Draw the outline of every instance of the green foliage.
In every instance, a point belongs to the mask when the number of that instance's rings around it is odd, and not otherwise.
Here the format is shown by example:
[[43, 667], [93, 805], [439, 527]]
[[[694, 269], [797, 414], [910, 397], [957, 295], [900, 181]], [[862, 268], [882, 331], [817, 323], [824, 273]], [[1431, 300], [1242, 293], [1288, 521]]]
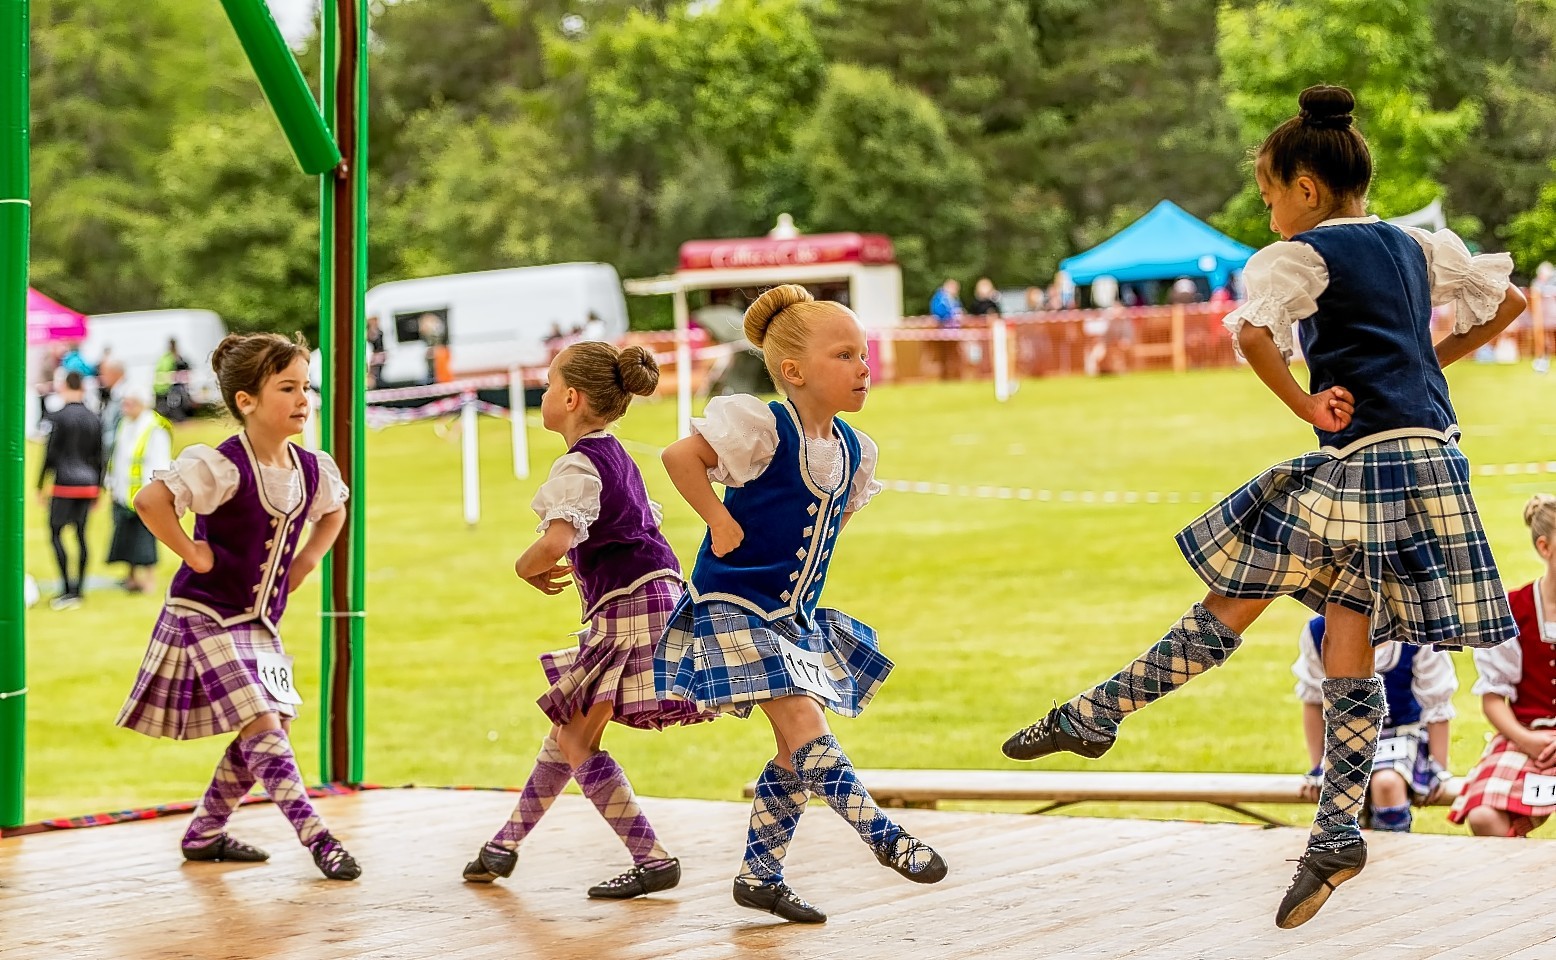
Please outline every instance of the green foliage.
[[269, 108], [262, 104], [228, 116], [204, 118], [182, 127], [158, 162], [157, 209], [137, 222], [132, 241], [146, 270], [162, 284], [162, 306], [207, 308], [217, 311], [233, 330], [316, 330], [318, 318], [318, 179], [301, 176]]
[[[1320, 82], [1347, 86], [1357, 95], [1357, 124], [1366, 136], [1374, 156], [1374, 178], [1370, 198], [1371, 211], [1386, 217], [1414, 212], [1445, 193], [1439, 176], [1445, 159], [1467, 141], [1482, 116], [1478, 99], [1467, 97], [1445, 109], [1433, 109], [1428, 96], [1431, 78], [1443, 56], [1430, 22], [1432, 0], [1305, 0], [1301, 3], [1262, 0], [1245, 6], [1224, 5], [1219, 16], [1218, 52], [1223, 66], [1223, 81], [1244, 142], [1254, 148], [1277, 125], [1297, 112], [1297, 96], [1303, 88]], [[1250, 174], [1242, 190], [1221, 215], [1218, 226], [1245, 242], [1262, 243], [1270, 239], [1266, 216]]]
[[961, 276], [976, 272], [982, 263], [980, 194], [981, 178], [977, 165], [956, 146], [933, 100], [896, 82], [883, 69], [834, 66], [809, 124], [800, 132], [795, 146], [813, 202], [809, 226], [818, 230], [867, 229], [892, 235], [902, 267], [905, 303], [924, 304], [944, 275]]
[[[939, 278], [990, 276], [1004, 288], [1046, 283], [1061, 258], [1094, 244], [1165, 197], [1257, 244], [1270, 238], [1242, 156], [1295, 107], [1296, 92], [1318, 80], [1351, 84], [1378, 164], [1373, 207], [1390, 216], [1444, 195], [1453, 224], [1489, 248], [1512, 242], [1525, 269], [1550, 253], [1548, 199], [1535, 203], [1556, 152], [1556, 0], [797, 0], [404, 0], [374, 6], [370, 71], [370, 280], [581, 258], [609, 261], [626, 277], [671, 270], [684, 240], [761, 234], [785, 211], [805, 230], [850, 229], [892, 233], [903, 258], [907, 312], [920, 312]], [[205, 0], [33, 0], [33, 282], [87, 312], [178, 305], [214, 307], [236, 326], [293, 325], [314, 315], [316, 184], [295, 172], [230, 28]], [[632, 299], [634, 324], [657, 327], [669, 321], [665, 302]], [[307, 76], [318, 77], [317, 41], [297, 53]]]
[[1508, 246], [1521, 270], [1532, 275], [1540, 262], [1556, 261], [1556, 164], [1549, 169], [1554, 176], [1541, 190], [1533, 207], [1513, 219], [1507, 230]]

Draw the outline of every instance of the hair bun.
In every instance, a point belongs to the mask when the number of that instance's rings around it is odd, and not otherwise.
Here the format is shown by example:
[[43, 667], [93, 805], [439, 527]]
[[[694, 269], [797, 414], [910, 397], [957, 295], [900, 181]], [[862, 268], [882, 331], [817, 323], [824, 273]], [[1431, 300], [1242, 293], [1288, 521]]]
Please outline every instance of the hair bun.
[[650, 396], [655, 392], [660, 376], [660, 369], [652, 354], [641, 345], [633, 345], [622, 349], [616, 358], [616, 375], [623, 388], [632, 394], [640, 396]]
[[1350, 90], [1342, 86], [1316, 85], [1306, 89], [1299, 95], [1300, 118], [1304, 125], [1321, 129], [1343, 130], [1352, 126], [1356, 99]]
[[1523, 513], [1523, 518], [1526, 526], [1533, 527], [1538, 516], [1544, 511], [1550, 509], [1556, 509], [1556, 496], [1546, 493], [1541, 493], [1533, 495], [1526, 504]]
[[769, 327], [775, 317], [784, 310], [797, 303], [814, 301], [814, 296], [803, 286], [796, 284], [785, 284], [768, 289], [748, 307], [744, 315], [743, 324], [746, 337], [755, 347], [762, 347]]

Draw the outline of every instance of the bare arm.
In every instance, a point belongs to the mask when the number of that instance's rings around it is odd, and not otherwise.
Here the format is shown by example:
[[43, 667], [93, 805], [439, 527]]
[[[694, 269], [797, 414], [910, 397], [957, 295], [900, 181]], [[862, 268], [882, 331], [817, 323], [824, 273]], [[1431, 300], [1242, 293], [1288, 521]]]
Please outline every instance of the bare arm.
[[518, 576], [547, 595], [555, 595], [572, 583], [565, 578], [573, 571], [570, 566], [560, 563], [576, 536], [578, 530], [571, 523], [560, 519], [552, 519], [541, 536], [515, 561], [515, 571]]
[[151, 533], [177, 555], [196, 573], [208, 573], [214, 565], [214, 556], [208, 544], [203, 541], [193, 541], [184, 530], [178, 519], [173, 493], [161, 480], [155, 480], [138, 491], [134, 501], [136, 513]]
[[345, 523], [346, 511], [344, 507], [338, 507], [313, 523], [309, 538], [304, 547], [295, 556], [288, 571], [288, 593], [295, 591], [320, 563], [324, 555], [334, 543]]
[[1436, 344], [1436, 353], [1440, 366], [1445, 367], [1470, 354], [1496, 337], [1527, 308], [1527, 299], [1516, 286], [1509, 284], [1496, 313], [1489, 322], [1472, 327], [1463, 334], [1452, 334], [1444, 338]]
[[1556, 761], [1556, 733], [1549, 730], [1532, 730], [1521, 723], [1513, 713], [1510, 701], [1504, 695], [1487, 693], [1482, 696], [1483, 710], [1489, 722], [1521, 752], [1530, 757], [1537, 769], [1546, 770]]
[[1268, 388], [1299, 418], [1324, 430], [1337, 431], [1349, 424], [1354, 408], [1354, 399], [1347, 389], [1335, 386], [1316, 394], [1309, 394], [1294, 378], [1269, 329], [1251, 324], [1243, 324], [1238, 333], [1238, 344], [1250, 366]]
[[743, 539], [743, 531], [718, 496], [708, 478], [708, 471], [718, 466], [717, 454], [702, 436], [695, 434], [675, 442], [665, 449], [662, 459], [669, 477], [682, 497], [708, 525], [712, 539], [712, 548], [715, 556], [723, 556], [738, 547]]
[[1428, 741], [1430, 756], [1441, 767], [1447, 770], [1449, 762], [1449, 721], [1443, 720], [1427, 724]]

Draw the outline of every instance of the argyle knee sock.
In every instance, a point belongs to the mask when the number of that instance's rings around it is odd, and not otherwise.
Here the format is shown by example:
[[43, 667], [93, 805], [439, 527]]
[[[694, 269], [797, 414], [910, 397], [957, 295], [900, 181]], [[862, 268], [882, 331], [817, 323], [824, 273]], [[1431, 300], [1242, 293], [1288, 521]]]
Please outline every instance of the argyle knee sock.
[[800, 746], [792, 759], [797, 776], [806, 787], [823, 798], [832, 809], [850, 823], [868, 845], [875, 849], [885, 849], [895, 840], [901, 829], [883, 813], [856, 776], [851, 762], [834, 736], [828, 734]]
[[1356, 817], [1365, 802], [1384, 709], [1382, 681], [1375, 677], [1363, 678], [1333, 678], [1322, 681], [1325, 730], [1324, 755], [1324, 777], [1309, 846], [1321, 849], [1334, 849], [1362, 840]]
[[1109, 680], [1081, 694], [1060, 708], [1060, 717], [1071, 733], [1091, 741], [1108, 741], [1116, 738], [1118, 727], [1124, 717], [1159, 699], [1205, 671], [1222, 663], [1236, 651], [1244, 639], [1225, 625], [1202, 604], [1196, 603], [1161, 640]]
[[669, 859], [669, 855], [659, 843], [654, 830], [636, 801], [627, 775], [607, 752], [602, 750], [593, 754], [574, 770], [574, 778], [583, 792], [624, 843], [636, 864]]
[[327, 831], [311, 804], [286, 733], [278, 728], [257, 734], [239, 742], [238, 746], [246, 765], [259, 782], [263, 783], [272, 801], [289, 820], [303, 845], [310, 846], [321, 837], [327, 835]]
[[527, 834], [532, 830], [572, 778], [573, 772], [556, 741], [549, 735], [543, 742], [534, 767], [507, 822], [490, 841], [490, 846], [507, 851], [516, 850]]
[[243, 759], [236, 737], [228, 746], [215, 769], [212, 781], [196, 809], [182, 841], [183, 847], [200, 847], [215, 841], [222, 835], [229, 819], [256, 781]]
[[753, 886], [777, 883], [783, 880], [783, 859], [805, 808], [808, 797], [805, 785], [795, 773], [770, 760], [755, 784], [752, 810], [747, 835], [746, 847], [738, 880]]

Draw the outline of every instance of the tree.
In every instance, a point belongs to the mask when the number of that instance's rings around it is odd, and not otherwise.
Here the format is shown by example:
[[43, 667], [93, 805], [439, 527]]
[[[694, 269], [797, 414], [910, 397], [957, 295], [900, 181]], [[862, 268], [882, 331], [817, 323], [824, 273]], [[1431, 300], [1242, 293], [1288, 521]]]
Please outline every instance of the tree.
[[219, 312], [232, 330], [316, 330], [318, 318], [318, 179], [301, 175], [268, 107], [262, 103], [239, 113], [190, 122], [178, 131], [157, 165], [159, 176], [154, 213], [138, 219], [131, 241], [141, 260], [159, 279], [163, 289], [162, 306], [204, 307]]
[[924, 303], [943, 276], [972, 276], [985, 261], [980, 235], [982, 182], [978, 166], [956, 145], [938, 108], [927, 96], [895, 82], [883, 69], [833, 66], [811, 119], [796, 137], [796, 152], [813, 202], [804, 224], [810, 229], [867, 229], [892, 235], [904, 277], [904, 296], [907, 303]]
[[[1428, 95], [1431, 78], [1443, 55], [1432, 33], [1431, 0], [1306, 0], [1302, 3], [1260, 0], [1246, 6], [1221, 8], [1217, 48], [1226, 89], [1244, 141], [1254, 146], [1278, 124], [1297, 112], [1297, 96], [1303, 88], [1318, 82], [1346, 85], [1358, 96], [1357, 121], [1372, 147], [1375, 171], [1369, 206], [1382, 216], [1396, 216], [1417, 210], [1445, 193], [1439, 176], [1445, 160], [1461, 147], [1481, 118], [1479, 101], [1467, 98], [1447, 109], [1433, 110]], [[1246, 242], [1260, 244], [1269, 240], [1268, 219], [1250, 176], [1241, 193], [1228, 204], [1216, 222], [1223, 230]]]
[[35, 0], [32, 6], [32, 186], [33, 214], [31, 274], [35, 283], [75, 307], [92, 313], [156, 306], [161, 279], [141, 263], [127, 241], [137, 221], [148, 213], [156, 164], [176, 125], [202, 113], [226, 110], [260, 95], [256, 86], [242, 78], [246, 68], [230, 27], [193, 0], [163, 0], [155, 4], [129, 5], [108, 0]]
[[1438, 0], [1434, 5], [1434, 31], [1445, 53], [1434, 75], [1433, 103], [1451, 105], [1467, 98], [1479, 98], [1485, 112], [1479, 129], [1446, 159], [1441, 175], [1450, 210], [1477, 218], [1485, 229], [1467, 238], [1497, 249], [1508, 236], [1509, 222], [1529, 205], [1549, 174], [1549, 159], [1556, 155], [1556, 0]]
[[404, 133], [404, 143], [419, 160], [414, 179], [392, 192], [382, 222], [375, 228], [380, 238], [393, 238], [391, 255], [395, 277], [414, 277], [592, 258], [603, 254], [591, 210], [591, 184], [587, 173], [573, 165], [546, 116], [516, 96], [503, 115], [480, 115], [466, 122], [451, 106], [420, 114]]

